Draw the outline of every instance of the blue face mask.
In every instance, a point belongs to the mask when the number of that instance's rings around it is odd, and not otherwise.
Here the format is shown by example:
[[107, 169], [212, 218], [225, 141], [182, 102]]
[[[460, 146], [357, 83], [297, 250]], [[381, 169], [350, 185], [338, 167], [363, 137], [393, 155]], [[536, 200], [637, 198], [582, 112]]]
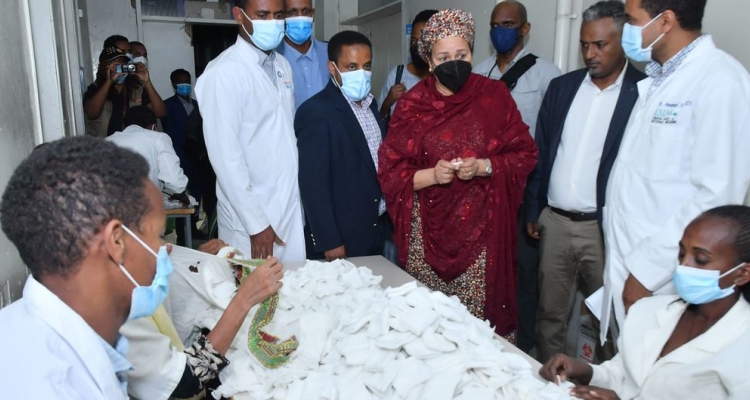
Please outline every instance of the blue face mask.
[[128, 74], [124, 74], [120, 76], [115, 80], [115, 84], [124, 84], [128, 76]]
[[242, 28], [255, 45], [260, 49], [264, 51], [270, 51], [277, 48], [282, 42], [284, 35], [284, 20], [251, 20], [243, 10], [241, 10], [244, 16], [249, 20], [250, 20], [253, 26], [254, 33], [251, 36], [242, 24]]
[[173, 266], [167, 252], [166, 246], [161, 246], [158, 254], [156, 253], [129, 229], [123, 225], [123, 229], [150, 253], [155, 256], [157, 260], [155, 276], [150, 286], [140, 286], [123, 265], [118, 265], [121, 270], [135, 286], [132, 294], [130, 312], [127, 319], [128, 321], [152, 315], [167, 296], [169, 289], [169, 276], [173, 270]]
[[363, 69], [342, 73], [338, 69], [338, 68], [334, 62], [334, 66], [341, 76], [342, 82], [341, 86], [334, 78], [334, 82], [340, 89], [345, 96], [352, 101], [361, 101], [371, 92], [371, 82], [372, 72]]
[[183, 97], [189, 97], [192, 91], [192, 85], [188, 83], [181, 83], [176, 85], [175, 92], [179, 95]]
[[711, 270], [705, 270], [681, 265], [677, 267], [673, 279], [675, 286], [680, 297], [688, 303], [697, 305], [704, 304], [730, 296], [735, 292], [735, 284], [722, 290], [719, 285], [719, 280], [742, 267], [746, 263], [741, 263], [725, 273], [720, 275], [719, 271]]
[[497, 26], [490, 31], [491, 40], [494, 47], [498, 54], [504, 54], [512, 50], [520, 38], [519, 33], [520, 28], [508, 28], [501, 26]]
[[652, 51], [653, 47], [665, 34], [663, 33], [650, 45], [646, 48], [643, 48], [643, 30], [659, 18], [663, 14], [659, 14], [648, 23], [642, 27], [635, 26], [628, 23], [624, 24], [621, 43], [625, 54], [632, 60], [638, 62], [647, 62], [652, 60]]
[[308, 41], [312, 35], [313, 19], [312, 17], [300, 16], [286, 18], [286, 35], [293, 43], [300, 45]]

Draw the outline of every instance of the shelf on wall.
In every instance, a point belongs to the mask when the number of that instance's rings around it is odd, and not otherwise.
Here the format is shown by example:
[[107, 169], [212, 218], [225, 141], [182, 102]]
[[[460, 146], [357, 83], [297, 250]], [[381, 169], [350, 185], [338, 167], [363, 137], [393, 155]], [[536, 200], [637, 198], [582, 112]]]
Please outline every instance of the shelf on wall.
[[237, 25], [236, 21], [232, 19], [219, 19], [197, 18], [172, 17], [154, 16], [148, 16], [144, 15], [141, 19], [145, 22], [164, 22], [168, 23], [191, 24], [201, 24], [224, 25]]
[[370, 11], [340, 22], [341, 25], [361, 25], [393, 15], [401, 12], [402, 8], [402, 0], [397, 0]]

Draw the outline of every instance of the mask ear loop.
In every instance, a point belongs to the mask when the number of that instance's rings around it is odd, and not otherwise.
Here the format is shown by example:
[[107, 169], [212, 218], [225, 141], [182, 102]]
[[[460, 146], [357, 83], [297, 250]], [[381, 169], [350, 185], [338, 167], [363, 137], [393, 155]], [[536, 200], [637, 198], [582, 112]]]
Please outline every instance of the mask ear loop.
[[[342, 89], [341, 86], [335, 78], [335, 76], [332, 76], [331, 78], [333, 82], [340, 91]], [[338, 68], [336, 64], [336, 62], [330, 61], [329, 62], [333, 63], [335, 70], [340, 74], [338, 75], [342, 76], [342, 80], [343, 82], [343, 77], [341, 72]]]
[[158, 258], [158, 254], [152, 249], [142, 240], [137, 236], [128, 228], [123, 224], [121, 225], [123, 229], [149, 252], [157, 258]]
[[[652, 50], [654, 45], [660, 41], [666, 34], [667, 33], [663, 33], [658, 37], [647, 47], [642, 49], [645, 50]], [[641, 28], [641, 36], [642, 34], [644, 29], [660, 18], [663, 14], [664, 13], [660, 13], [645, 25]]]
[[731, 269], [725, 273], [720, 275], [719, 279], [723, 278], [733, 273], [748, 263], [745, 262], [743, 262]]

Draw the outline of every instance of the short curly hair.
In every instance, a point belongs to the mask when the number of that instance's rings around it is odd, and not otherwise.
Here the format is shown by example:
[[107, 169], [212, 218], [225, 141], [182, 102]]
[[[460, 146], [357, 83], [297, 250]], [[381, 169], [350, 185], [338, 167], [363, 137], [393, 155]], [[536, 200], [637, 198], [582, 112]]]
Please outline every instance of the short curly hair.
[[668, 10], [672, 10], [675, 14], [681, 28], [687, 31], [700, 31], [702, 28], [702, 21], [704, 17], [707, 0], [642, 0], [640, 7], [648, 12], [652, 19]]
[[117, 219], [130, 226], [137, 227], [151, 208], [146, 195], [149, 167], [146, 160], [138, 154], [101, 139], [86, 136], [61, 139], [39, 148], [20, 164], [11, 177], [0, 202], [0, 222], [3, 231], [18, 250], [23, 261], [36, 278], [48, 275], [65, 276], [76, 269], [87, 255], [87, 247], [92, 238], [111, 220]]
[[[746, 263], [750, 262], [750, 207], [742, 205], [724, 205], [706, 211], [695, 219], [710, 217], [722, 219], [731, 224], [733, 229], [732, 236], [733, 245], [736, 251], [737, 255], [735, 263]], [[750, 301], [750, 283], [740, 289], [746, 300]]]

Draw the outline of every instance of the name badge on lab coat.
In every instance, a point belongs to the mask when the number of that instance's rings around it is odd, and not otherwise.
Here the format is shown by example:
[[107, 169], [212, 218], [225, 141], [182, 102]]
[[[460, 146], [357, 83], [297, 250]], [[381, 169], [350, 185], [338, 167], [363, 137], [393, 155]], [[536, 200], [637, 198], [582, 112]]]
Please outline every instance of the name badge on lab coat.
[[651, 122], [653, 124], [657, 124], [663, 126], [683, 126], [690, 117], [689, 109], [693, 106], [691, 101], [686, 101], [684, 102], [660, 102], [653, 115]]

